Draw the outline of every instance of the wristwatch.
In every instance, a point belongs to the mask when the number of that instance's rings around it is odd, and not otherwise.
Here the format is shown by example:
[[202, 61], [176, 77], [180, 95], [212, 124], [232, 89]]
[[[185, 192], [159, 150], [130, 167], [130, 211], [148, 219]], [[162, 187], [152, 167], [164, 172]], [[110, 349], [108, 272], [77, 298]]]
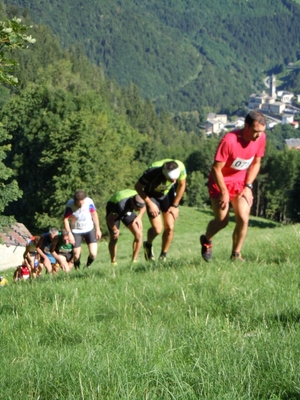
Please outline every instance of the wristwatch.
[[172, 204], [172, 207], [177, 208], [179, 207], [179, 204]]
[[247, 183], [246, 182], [245, 187], [247, 187], [252, 190], [253, 190], [253, 184], [249, 183]]

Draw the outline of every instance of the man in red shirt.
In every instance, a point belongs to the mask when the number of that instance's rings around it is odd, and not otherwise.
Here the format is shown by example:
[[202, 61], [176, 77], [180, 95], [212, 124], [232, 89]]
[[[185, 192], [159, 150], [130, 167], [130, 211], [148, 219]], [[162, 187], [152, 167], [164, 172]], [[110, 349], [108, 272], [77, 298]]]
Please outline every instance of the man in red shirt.
[[253, 183], [257, 176], [260, 169], [261, 159], [264, 155], [266, 140], [266, 136], [264, 132], [266, 125], [266, 119], [264, 115], [257, 111], [252, 111], [245, 117], [245, 124], [243, 129], [228, 132], [221, 140], [217, 150], [212, 168], [209, 177], [209, 190], [214, 218], [208, 224], [205, 235], [200, 235], [201, 252], [203, 259], [208, 262], [212, 259], [212, 237], [222, 229], [226, 227], [229, 221], [229, 206], [231, 202], [235, 215], [236, 224], [233, 234], [232, 252], [231, 259], [235, 260], [238, 259], [243, 261], [241, 254], [241, 249], [247, 233], [250, 210], [253, 203]]

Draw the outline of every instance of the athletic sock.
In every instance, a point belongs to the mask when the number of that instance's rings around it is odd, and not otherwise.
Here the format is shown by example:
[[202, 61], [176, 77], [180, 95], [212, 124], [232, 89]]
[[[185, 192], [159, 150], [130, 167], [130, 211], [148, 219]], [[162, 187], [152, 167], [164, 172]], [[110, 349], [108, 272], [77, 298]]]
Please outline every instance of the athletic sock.
[[94, 259], [93, 259], [89, 256], [88, 255], [87, 262], [86, 266], [88, 267], [93, 263]]

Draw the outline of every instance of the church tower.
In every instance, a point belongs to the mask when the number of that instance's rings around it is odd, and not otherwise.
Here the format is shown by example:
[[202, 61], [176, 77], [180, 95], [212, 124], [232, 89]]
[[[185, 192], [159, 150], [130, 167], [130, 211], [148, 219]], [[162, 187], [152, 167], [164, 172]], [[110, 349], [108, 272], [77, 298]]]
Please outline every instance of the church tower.
[[276, 92], [276, 79], [275, 75], [272, 75], [270, 81], [270, 97], [275, 98], [277, 97]]

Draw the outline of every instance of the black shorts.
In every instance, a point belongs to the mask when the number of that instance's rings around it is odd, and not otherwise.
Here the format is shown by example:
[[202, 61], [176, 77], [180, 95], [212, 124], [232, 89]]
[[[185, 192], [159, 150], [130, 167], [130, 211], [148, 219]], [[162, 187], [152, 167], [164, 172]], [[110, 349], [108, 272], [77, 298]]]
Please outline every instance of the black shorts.
[[[156, 204], [160, 211], [165, 212], [167, 212], [170, 207], [173, 203], [175, 196], [175, 192], [172, 188], [167, 195], [161, 198], [158, 198], [150, 197], [151, 201]], [[147, 209], [147, 213], [149, 218], [153, 218], [153, 216], [149, 215], [148, 206]]]
[[73, 258], [73, 253], [69, 253], [59, 252], [58, 255], [60, 256], [64, 256], [68, 262]]
[[[126, 227], [131, 224], [135, 220], [136, 216], [137, 215], [133, 212], [131, 212], [127, 214], [119, 219], [115, 220], [115, 225], [119, 230], [120, 226], [120, 221], [122, 221], [122, 222]], [[109, 232], [112, 232], [111, 228], [107, 225]]]
[[86, 243], [88, 244], [97, 242], [96, 234], [94, 229], [91, 230], [91, 231], [84, 233], [76, 233], [72, 232], [75, 239], [75, 243], [74, 248], [79, 248], [81, 245], [83, 239], [85, 239]]

